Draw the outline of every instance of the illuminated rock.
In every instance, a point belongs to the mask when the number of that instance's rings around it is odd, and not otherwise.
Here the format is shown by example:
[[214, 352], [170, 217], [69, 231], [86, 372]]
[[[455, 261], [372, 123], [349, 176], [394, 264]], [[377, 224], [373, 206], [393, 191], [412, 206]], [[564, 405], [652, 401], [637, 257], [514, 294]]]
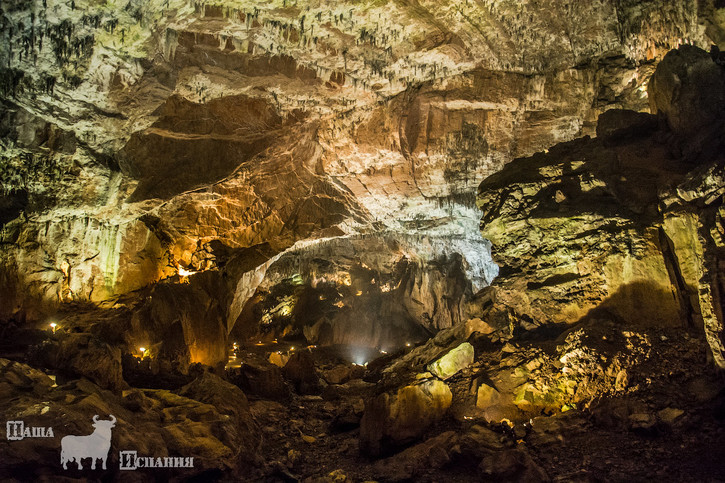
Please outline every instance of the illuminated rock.
[[499, 392], [494, 388], [486, 384], [481, 384], [478, 389], [477, 392], [476, 406], [480, 409], [485, 410], [501, 402], [501, 396]]
[[431, 379], [418, 382], [412, 385], [403, 387], [391, 393], [384, 393], [366, 401], [364, 414], [361, 422], [360, 437], [360, 448], [363, 453], [373, 456], [389, 451], [393, 447], [412, 441], [421, 435], [429, 426], [442, 418], [446, 413], [452, 402], [452, 392], [446, 384], [436, 379]]
[[272, 352], [269, 357], [269, 362], [281, 368], [283, 368], [289, 360], [289, 354], [284, 354], [280, 352]]
[[484, 335], [489, 334], [495, 331], [493, 327], [479, 318], [473, 318], [466, 321], [465, 326], [465, 338], [469, 338], [472, 334], [476, 333]]
[[[482, 182], [477, 202], [483, 211], [481, 226], [483, 236], [493, 243], [493, 257], [503, 268], [493, 287], [496, 306], [487, 318], [529, 330], [548, 324], [571, 324], [603, 311], [636, 326], [703, 326], [716, 363], [724, 368], [722, 319], [717, 314], [713, 294], [722, 237], [718, 228], [704, 235], [700, 227], [719, 216], [722, 181], [717, 169], [723, 164], [719, 155], [720, 137], [707, 136], [696, 138], [676, 129], [652, 133], [648, 120], [629, 114], [618, 118], [629, 123], [629, 135], [578, 140], [514, 162]], [[672, 116], [697, 116], [688, 104], [696, 91], [697, 76], [684, 77], [682, 98], [662, 89], [666, 79], [672, 80], [672, 70], [703, 69], [708, 72], [701, 87], [704, 93], [713, 82], [725, 82], [725, 74], [703, 51], [687, 46], [669, 55], [650, 87], [659, 110], [667, 120]], [[716, 126], [725, 121], [722, 111], [703, 111], [705, 124]], [[692, 157], [696, 155], [705, 168], [693, 171]], [[715, 94], [714, 103], [719, 104], [720, 94]], [[683, 152], [678, 146], [690, 146]]]
[[439, 359], [431, 363], [428, 367], [429, 371], [442, 380], [446, 380], [472, 364], [474, 359], [474, 350], [471, 344], [465, 342], [455, 348]]

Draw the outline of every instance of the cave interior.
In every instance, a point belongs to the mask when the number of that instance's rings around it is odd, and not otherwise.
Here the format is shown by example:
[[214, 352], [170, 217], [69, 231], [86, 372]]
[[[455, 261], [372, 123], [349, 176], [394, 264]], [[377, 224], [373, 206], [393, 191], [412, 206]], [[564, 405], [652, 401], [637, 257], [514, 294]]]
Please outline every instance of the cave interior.
[[0, 439], [0, 478], [4, 481], [237, 481], [333, 483], [420, 481], [724, 481], [725, 461], [725, 51], [725, 2], [718, 0], [650, 1], [479, 0], [453, 1], [317, 0], [10, 0], [0, 3], [0, 411], [7, 435]]

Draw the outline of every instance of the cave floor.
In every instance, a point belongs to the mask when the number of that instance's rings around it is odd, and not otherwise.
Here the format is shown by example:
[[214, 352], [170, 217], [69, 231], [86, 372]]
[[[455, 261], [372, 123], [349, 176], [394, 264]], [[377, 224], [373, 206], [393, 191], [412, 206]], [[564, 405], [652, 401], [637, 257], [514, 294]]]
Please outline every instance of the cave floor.
[[[574, 411], [540, 419], [546, 430], [536, 431], [528, 427], [525, 435], [517, 435], [501, 426], [493, 426], [505, 446], [524, 448], [553, 481], [685, 481], [710, 482], [725, 481], [725, 422], [712, 404], [700, 404], [695, 402], [674, 425], [656, 425], [649, 429], [633, 430], [607, 427], [606, 423], [598, 423], [596, 415], [585, 411]], [[522, 481], [518, 475], [511, 475], [511, 480], [502, 476], [482, 477], [477, 470], [477, 462], [453, 458], [443, 464], [439, 461], [430, 461], [430, 456], [401, 458], [391, 457], [393, 468], [386, 466], [385, 470], [374, 460], [361, 456], [358, 450], [359, 429], [343, 432], [329, 431], [332, 423], [349, 412], [356, 401], [350, 399], [333, 402], [308, 397], [297, 399], [288, 405], [261, 400], [251, 402], [252, 413], [264, 431], [265, 474], [257, 476], [264, 481], [292, 481], [318, 478], [327, 475], [344, 475], [351, 481], [417, 481], [426, 482], [449, 481]], [[478, 421], [457, 421], [451, 418], [441, 422], [428, 432], [432, 436], [447, 431], [464, 432]], [[421, 462], [421, 467], [411, 468], [409, 464]], [[391, 471], [389, 480], [380, 471]], [[624, 406], [625, 401], [614, 401]]]
[[[697, 336], [683, 336], [690, 343], [688, 351], [672, 343], [675, 330], [658, 330], [650, 334], [653, 347], [668, 363], [664, 366], [658, 358], [649, 358], [638, 369], [642, 380], [638, 390], [625, 395], [602, 398], [581, 409], [542, 415], [511, 427], [505, 424], [492, 424], [466, 410], [476, 403], [470, 387], [471, 377], [495, 366], [504, 366], [511, 358], [527, 360], [533, 354], [554, 350], [555, 345], [551, 340], [521, 344], [518, 353], [509, 354], [499, 349], [480, 353], [474, 365], [447, 381], [454, 395], [454, 403], [449, 414], [403, 451], [378, 459], [364, 457], [359, 450], [359, 418], [364, 408], [364, 399], [377, 393], [375, 385], [353, 380], [345, 385], [346, 391], [323, 391], [323, 396], [301, 396], [294, 394], [288, 403], [250, 397], [250, 409], [264, 434], [264, 470], [256, 476], [263, 481], [330, 481], [372, 481], [539, 481], [536, 477], [519, 468], [485, 468], [485, 464], [454, 447], [438, 448], [427, 443], [446, 432], [464, 434], [477, 424], [493, 430], [504, 448], [523, 451], [554, 481], [725, 481], [725, 391], [716, 392], [724, 383], [705, 358]], [[315, 358], [319, 367], [334, 368], [334, 357], [322, 350]], [[603, 353], [608, 342], [602, 339], [596, 348]]]
[[[58, 424], [58, 413], [79, 424], [91, 414], [106, 413], [147, 429], [147, 451], [179, 451], [194, 455], [199, 442], [223, 441], [226, 446], [241, 451], [253, 447], [249, 465], [200, 474], [137, 472], [138, 478], [182, 480], [200, 476], [209, 481], [319, 482], [408, 481], [622, 481], [725, 482], [725, 382], [708, 359], [706, 344], [697, 332], [674, 327], [624, 330], [615, 323], [598, 322], [534, 340], [495, 341], [475, 335], [468, 339], [477, 348], [474, 362], [446, 380], [454, 401], [445, 416], [419, 435], [374, 459], [360, 452], [360, 424], [367, 398], [407, 385], [394, 370], [389, 381], [376, 372], [403, 363], [416, 351], [429, 361], [433, 341], [370, 361], [366, 371], [344, 359], [341, 348], [295, 348], [310, 355], [320, 379], [329, 381], [307, 396], [277, 375], [283, 392], [276, 396], [261, 396], [258, 391], [270, 389], [273, 378], [254, 381], [255, 387], [242, 387], [234, 373], [243, 363], [256, 367], [268, 376], [279, 369], [268, 361], [271, 352], [290, 352], [292, 343], [248, 345], [237, 350], [237, 358], [224, 377], [210, 379], [209, 394], [221, 391], [221, 395], [207, 401], [204, 386], [199, 393], [189, 389], [197, 375], [163, 381], [169, 387], [147, 387], [144, 381], [160, 382], [159, 376], [126, 380], [131, 384], [114, 393], [80, 377], [63, 376], [34, 359], [31, 347], [76, 338], [80, 335], [31, 330], [13, 333], [0, 348], [4, 368], [0, 372], [0, 402], [5, 419], [28, 418], [43, 405], [51, 411], [33, 416], [49, 425]], [[535, 410], [509, 424], [492, 422], [502, 420], [476, 410], [476, 390], [483, 381], [493, 381], [504, 392], [507, 374], [525, 374], [529, 385], [568, 377], [557, 361], [566, 360], [587, 403], [568, 410]], [[0, 444], [8, 459], [0, 463], [0, 475], [11, 481], [52, 480], [57, 473], [57, 443], [42, 441], [41, 447]], [[158, 438], [176, 424], [205, 434], [201, 440], [180, 434], [175, 446]], [[232, 394], [240, 389], [226, 381], [239, 385], [250, 402], [237, 421], [224, 416], [239, 410]], [[618, 390], [607, 364], [614, 360], [627, 369], [627, 381]], [[105, 369], [102, 354], [90, 344], [84, 364]], [[257, 434], [254, 441], [240, 428], [251, 420]], [[226, 465], [224, 453], [214, 453], [206, 461]], [[123, 481], [123, 475], [111, 468], [107, 481]], [[39, 369], [58, 376], [53, 387]], [[347, 373], [346, 381], [331, 382], [333, 374]], [[83, 426], [65, 428], [69, 434], [82, 434]], [[136, 434], [130, 433], [128, 441], [140, 444]], [[411, 375], [426, 369], [409, 366]], [[44, 465], [27, 464], [34, 457]], [[222, 436], [237, 431], [228, 441]]]

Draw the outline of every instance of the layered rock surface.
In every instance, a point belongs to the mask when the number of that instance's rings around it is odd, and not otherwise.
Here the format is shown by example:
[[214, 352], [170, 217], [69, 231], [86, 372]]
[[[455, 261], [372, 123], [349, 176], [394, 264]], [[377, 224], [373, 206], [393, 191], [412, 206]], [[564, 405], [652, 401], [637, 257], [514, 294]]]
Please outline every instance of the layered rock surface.
[[[482, 177], [500, 169], [507, 161], [591, 131], [599, 113], [612, 107], [646, 108], [644, 84], [664, 51], [685, 41], [704, 45], [720, 31], [717, 8], [688, 4], [608, 2], [575, 6], [559, 2], [403, 3], [392, 5], [288, 2], [283, 0], [262, 5], [218, 2], [131, 2], [128, 7], [51, 1], [13, 2], [3, 6], [2, 134], [3, 236], [0, 309], [5, 316], [20, 311], [37, 317], [68, 301], [102, 302], [179, 274], [204, 270], [223, 270], [230, 304], [217, 312], [215, 324], [229, 332], [277, 255], [299, 242], [370, 232], [418, 237], [405, 249], [412, 258], [429, 259], [429, 243], [444, 259], [460, 253], [475, 291], [489, 281], [494, 269], [475, 231], [474, 189]], [[407, 310], [427, 328], [439, 329], [456, 321], [458, 308], [442, 309], [440, 292], [435, 306]], [[224, 268], [231, 254], [261, 245], [240, 255], [247, 258], [233, 270]], [[437, 292], [435, 274], [412, 291]]]
[[694, 47], [684, 46], [666, 56], [649, 84], [650, 98], [664, 129], [657, 131], [657, 119], [634, 113], [606, 113], [600, 120], [598, 139], [583, 139], [560, 145], [546, 153], [515, 161], [480, 185], [478, 203], [484, 213], [481, 223], [482, 235], [492, 242], [494, 258], [501, 266], [501, 274], [492, 289], [494, 304], [491, 315], [501, 323], [528, 330], [544, 325], [569, 324], [606, 315], [636, 326], [675, 326], [703, 328], [717, 365], [725, 368], [719, 279], [721, 250], [720, 223], [717, 213], [722, 210], [720, 171], [723, 161], [720, 153], [723, 123], [721, 94], [725, 75], [706, 53]]

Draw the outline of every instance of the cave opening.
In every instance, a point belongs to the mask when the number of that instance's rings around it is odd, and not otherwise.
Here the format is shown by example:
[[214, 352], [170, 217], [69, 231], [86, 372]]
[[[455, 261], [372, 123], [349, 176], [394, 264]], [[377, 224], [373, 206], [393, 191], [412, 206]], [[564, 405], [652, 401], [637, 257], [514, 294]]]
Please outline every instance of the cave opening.
[[[263, 347], [272, 352], [291, 353], [290, 348], [325, 349], [348, 362], [363, 366], [378, 357], [407, 350], [426, 342], [440, 330], [460, 323], [468, 314], [474, 286], [469, 278], [471, 266], [460, 253], [434, 253], [423, 256], [415, 251], [415, 245], [404, 246], [391, 236], [329, 240], [324, 247], [294, 251], [281, 257], [267, 269], [264, 279], [239, 314], [229, 336], [232, 345]], [[478, 273], [478, 279], [484, 279], [497, 271], [490, 259], [474, 265], [487, 267], [489, 273]], [[230, 365], [237, 365], [238, 358], [232, 352]], [[490, 257], [485, 250], [476, 257]], [[355, 256], [349, 257], [349, 250], [357, 251]]]

